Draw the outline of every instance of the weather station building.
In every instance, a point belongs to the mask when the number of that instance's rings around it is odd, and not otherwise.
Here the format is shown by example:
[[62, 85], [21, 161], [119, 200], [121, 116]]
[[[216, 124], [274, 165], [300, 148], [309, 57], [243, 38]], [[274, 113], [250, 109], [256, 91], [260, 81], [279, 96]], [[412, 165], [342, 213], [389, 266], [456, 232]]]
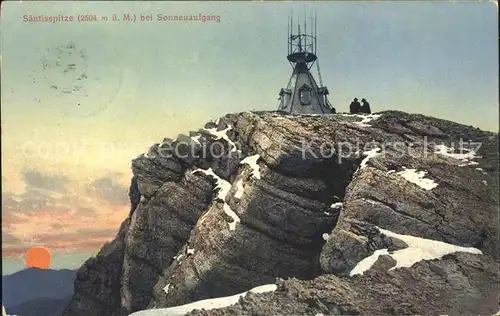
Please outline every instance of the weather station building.
[[[323, 86], [320, 71], [318, 58], [316, 54], [317, 49], [316, 32], [316, 18], [311, 19], [310, 28], [310, 34], [307, 33], [307, 22], [304, 20], [304, 27], [302, 33], [300, 24], [297, 24], [297, 33], [293, 34], [293, 18], [290, 18], [288, 25], [288, 53], [287, 58], [293, 70], [292, 74], [286, 87], [281, 89], [279, 93], [279, 104], [278, 111], [290, 114], [330, 114], [335, 113], [335, 110], [329, 102], [327, 96], [329, 92], [326, 86]], [[319, 80], [319, 87], [310, 71], [315, 63], [317, 67]]]

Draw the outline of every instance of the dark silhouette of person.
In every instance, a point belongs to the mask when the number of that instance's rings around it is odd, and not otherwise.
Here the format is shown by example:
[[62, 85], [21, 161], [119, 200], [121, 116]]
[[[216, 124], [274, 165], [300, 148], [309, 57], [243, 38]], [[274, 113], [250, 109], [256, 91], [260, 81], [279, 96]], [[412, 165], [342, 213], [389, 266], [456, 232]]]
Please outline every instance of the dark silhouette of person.
[[356, 114], [360, 112], [361, 107], [360, 103], [359, 103], [357, 98], [354, 98], [350, 105], [350, 113], [352, 114]]
[[361, 100], [363, 104], [361, 105], [360, 112], [362, 113], [371, 114], [370, 104], [369, 104], [367, 100], [363, 98], [362, 100]]
[[331, 114], [336, 114], [336, 109], [333, 107], [330, 108]]

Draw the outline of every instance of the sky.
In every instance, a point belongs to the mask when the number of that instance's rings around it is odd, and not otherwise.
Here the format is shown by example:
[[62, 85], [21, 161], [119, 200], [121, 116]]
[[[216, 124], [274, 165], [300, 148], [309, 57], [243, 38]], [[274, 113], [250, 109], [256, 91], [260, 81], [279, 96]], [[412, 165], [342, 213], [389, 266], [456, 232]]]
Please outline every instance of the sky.
[[[498, 131], [498, 55], [497, 6], [490, 2], [106, 2], [9, 2], [2, 2], [1, 19], [2, 255], [3, 275], [23, 268], [25, 253], [30, 246], [44, 245], [53, 251], [53, 268], [76, 268], [113, 238], [129, 211], [128, 192], [131, 176], [130, 161], [157, 141], [203, 127], [204, 123], [229, 113], [251, 110], [276, 110], [280, 88], [285, 87], [292, 70], [286, 59], [287, 20], [290, 13], [304, 21], [304, 13], [317, 12], [317, 49], [323, 82], [330, 91], [330, 101], [339, 112], [347, 111], [350, 101], [355, 97], [368, 99], [374, 112], [392, 109], [444, 118], [487, 130]], [[45, 23], [23, 21], [23, 15], [72, 16], [76, 19], [81, 14], [95, 15], [99, 21]], [[157, 21], [157, 14], [166, 15], [179, 14], [217, 16], [220, 21]], [[122, 20], [126, 13], [137, 16], [135, 22]], [[151, 15], [154, 21], [141, 21], [140, 16]], [[114, 13], [122, 21], [111, 21]]]

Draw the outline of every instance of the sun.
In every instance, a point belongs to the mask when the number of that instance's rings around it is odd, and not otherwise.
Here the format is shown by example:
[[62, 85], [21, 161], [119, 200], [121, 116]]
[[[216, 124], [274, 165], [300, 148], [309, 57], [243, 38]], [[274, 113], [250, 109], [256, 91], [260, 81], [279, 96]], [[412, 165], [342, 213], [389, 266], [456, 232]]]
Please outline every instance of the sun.
[[46, 247], [41, 246], [37, 246], [29, 249], [26, 255], [26, 267], [31, 268], [48, 269], [51, 264], [52, 258], [50, 250]]

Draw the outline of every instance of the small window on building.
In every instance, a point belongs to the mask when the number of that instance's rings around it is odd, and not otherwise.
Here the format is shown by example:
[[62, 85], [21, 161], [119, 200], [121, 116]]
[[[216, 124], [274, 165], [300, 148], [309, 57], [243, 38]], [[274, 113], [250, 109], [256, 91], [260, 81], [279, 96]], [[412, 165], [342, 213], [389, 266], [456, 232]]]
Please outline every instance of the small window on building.
[[300, 91], [300, 100], [302, 105], [307, 105], [311, 103], [311, 91], [309, 87], [305, 86], [306, 87], [302, 87]]

